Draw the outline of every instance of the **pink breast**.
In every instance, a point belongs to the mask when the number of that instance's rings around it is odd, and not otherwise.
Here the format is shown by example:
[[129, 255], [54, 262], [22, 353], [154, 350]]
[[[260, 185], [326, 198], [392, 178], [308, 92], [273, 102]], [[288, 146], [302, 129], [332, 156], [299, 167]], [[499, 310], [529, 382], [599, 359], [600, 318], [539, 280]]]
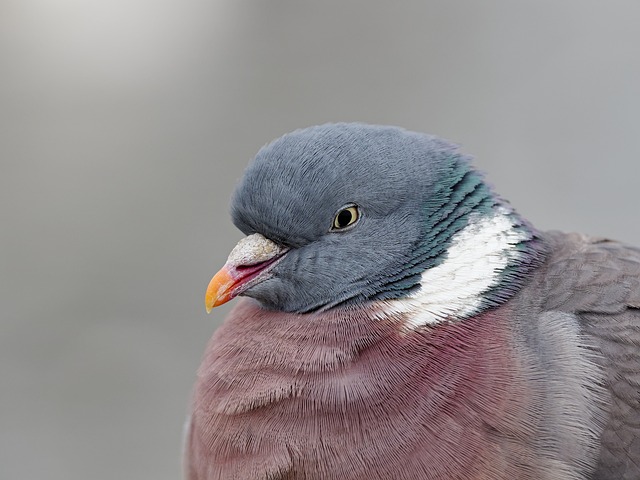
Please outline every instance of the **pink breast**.
[[518, 429], [516, 418], [527, 415], [527, 386], [514, 381], [513, 373], [518, 367], [513, 358], [504, 310], [497, 310], [475, 318], [417, 331], [404, 329], [402, 317], [380, 319], [374, 307], [358, 311], [345, 309], [310, 315], [288, 314], [263, 310], [255, 301], [243, 298], [211, 339], [204, 357], [194, 395], [191, 455], [195, 470], [211, 471], [193, 478], [264, 478], [264, 471], [285, 472], [293, 479], [296, 472], [307, 471], [307, 478], [369, 479], [374, 478], [446, 478], [459, 469], [475, 475], [461, 478], [480, 478], [488, 462], [493, 464], [495, 479], [501, 478], [500, 446], [490, 437], [495, 429]]

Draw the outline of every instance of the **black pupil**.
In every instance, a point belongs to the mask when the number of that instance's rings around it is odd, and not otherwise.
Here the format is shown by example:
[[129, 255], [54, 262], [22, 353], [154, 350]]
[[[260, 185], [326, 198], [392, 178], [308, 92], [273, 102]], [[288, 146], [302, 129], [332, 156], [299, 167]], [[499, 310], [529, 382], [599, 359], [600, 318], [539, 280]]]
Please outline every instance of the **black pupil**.
[[350, 210], [345, 209], [340, 212], [337, 217], [337, 225], [339, 228], [343, 228], [349, 225], [352, 220], [352, 214]]

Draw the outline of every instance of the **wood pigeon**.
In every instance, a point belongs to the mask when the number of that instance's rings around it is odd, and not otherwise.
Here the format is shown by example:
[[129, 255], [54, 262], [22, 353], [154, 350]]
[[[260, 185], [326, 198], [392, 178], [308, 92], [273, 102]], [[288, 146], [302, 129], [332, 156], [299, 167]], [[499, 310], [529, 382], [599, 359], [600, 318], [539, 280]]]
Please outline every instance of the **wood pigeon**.
[[538, 231], [487, 185], [456, 147], [438, 138], [393, 127], [358, 124], [330, 124], [293, 131], [260, 149], [232, 195], [232, 221], [247, 236], [232, 250], [224, 267], [214, 276], [206, 292], [206, 310], [243, 295], [208, 344], [198, 375], [186, 432], [185, 473], [187, 480], [640, 480], [640, 249], [614, 241], [582, 235]]

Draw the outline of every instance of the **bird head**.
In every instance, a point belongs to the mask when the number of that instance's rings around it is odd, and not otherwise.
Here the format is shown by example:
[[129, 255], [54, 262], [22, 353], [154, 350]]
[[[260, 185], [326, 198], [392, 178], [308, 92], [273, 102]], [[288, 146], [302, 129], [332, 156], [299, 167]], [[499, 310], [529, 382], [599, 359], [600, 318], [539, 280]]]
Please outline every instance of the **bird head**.
[[[212, 280], [206, 294], [207, 310], [240, 295], [253, 297], [267, 309], [303, 313], [376, 301], [398, 306], [421, 303], [429, 289], [443, 289], [442, 282], [471, 282], [475, 277], [468, 272], [483, 254], [493, 263], [476, 274], [490, 277], [475, 294], [492, 299], [507, 297], [497, 273], [514, 282], [520, 277], [520, 264], [529, 264], [535, 256], [535, 233], [507, 204], [494, 194], [455, 146], [435, 137], [398, 128], [353, 123], [322, 125], [290, 132], [262, 148], [247, 168], [233, 195], [231, 213], [234, 224], [247, 236], [233, 249], [225, 265]], [[457, 247], [466, 258], [466, 264], [461, 265], [460, 252], [453, 256]], [[440, 276], [426, 275], [440, 269]]]

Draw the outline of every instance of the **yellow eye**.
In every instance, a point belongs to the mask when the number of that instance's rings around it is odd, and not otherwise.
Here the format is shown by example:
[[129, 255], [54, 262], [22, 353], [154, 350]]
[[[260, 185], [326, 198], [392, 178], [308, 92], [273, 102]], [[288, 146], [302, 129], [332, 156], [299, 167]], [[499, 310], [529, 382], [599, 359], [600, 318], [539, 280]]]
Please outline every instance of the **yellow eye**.
[[332, 226], [332, 230], [342, 230], [358, 221], [360, 215], [358, 207], [355, 205], [350, 205], [343, 208], [335, 215]]

